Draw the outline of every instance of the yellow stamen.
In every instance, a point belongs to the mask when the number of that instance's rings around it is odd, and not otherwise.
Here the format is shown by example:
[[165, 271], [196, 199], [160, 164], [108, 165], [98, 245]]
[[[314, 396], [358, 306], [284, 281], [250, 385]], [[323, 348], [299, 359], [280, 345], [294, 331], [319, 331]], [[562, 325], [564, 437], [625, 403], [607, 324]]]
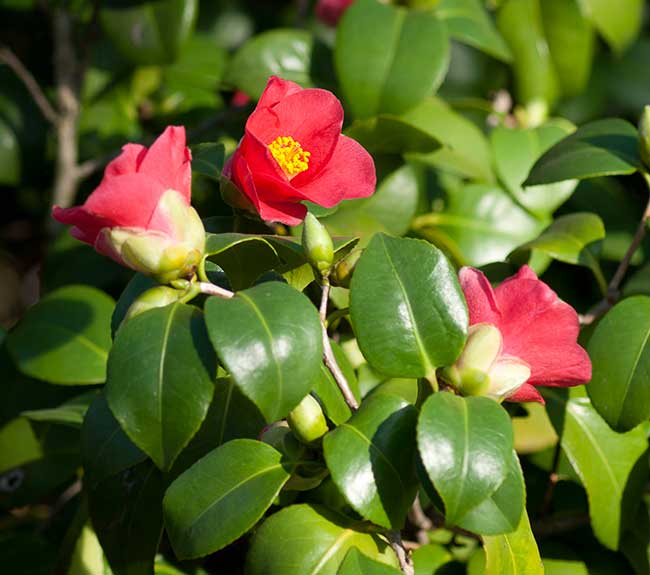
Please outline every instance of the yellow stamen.
[[289, 179], [308, 169], [309, 165], [310, 152], [303, 150], [301, 144], [289, 136], [280, 136], [268, 145], [268, 147], [271, 153]]

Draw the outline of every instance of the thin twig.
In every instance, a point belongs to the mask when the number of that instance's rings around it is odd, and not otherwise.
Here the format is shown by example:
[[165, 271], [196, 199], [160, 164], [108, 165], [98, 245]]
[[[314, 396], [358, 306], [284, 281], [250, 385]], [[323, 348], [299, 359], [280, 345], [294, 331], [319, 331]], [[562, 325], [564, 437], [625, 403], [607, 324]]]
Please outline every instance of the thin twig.
[[329, 339], [326, 320], [327, 316], [327, 307], [329, 298], [330, 284], [328, 278], [323, 278], [322, 283], [322, 293], [319, 311], [322, 328], [323, 351], [324, 363], [329, 370], [338, 386], [347, 404], [352, 411], [355, 411], [360, 407], [349, 385], [345, 376], [342, 372], [334, 355]]
[[16, 55], [5, 45], [0, 48], [0, 61], [9, 66], [26, 87], [42, 114], [52, 125], [56, 125], [60, 117], [33, 76]]
[[402, 541], [400, 532], [396, 530], [389, 530], [387, 533], [388, 540], [398, 559], [401, 571], [408, 575], [414, 575], [415, 571], [408, 551], [406, 550]]
[[547, 516], [551, 509], [552, 502], [556, 484], [558, 483], [559, 477], [558, 470], [561, 452], [561, 441], [558, 439], [553, 456], [553, 460], [543, 501], [540, 513], [542, 517]]
[[423, 545], [429, 542], [428, 532], [431, 531], [434, 527], [433, 521], [427, 516], [422, 507], [419, 497], [417, 495], [409, 512], [409, 520], [417, 529], [416, 534], [416, 538], [419, 544]]
[[208, 295], [214, 295], [226, 299], [232, 298], [235, 294], [231, 291], [208, 282], [196, 282], [199, 288], [201, 293]]
[[[650, 199], [649, 199], [632, 241], [618, 267], [608, 286], [607, 295], [586, 314], [580, 317], [580, 323], [583, 325], [589, 325], [604, 315], [620, 298], [620, 286], [626, 274], [632, 259], [644, 238], [650, 217]], [[650, 175], [643, 170], [642, 174], [650, 189]]]

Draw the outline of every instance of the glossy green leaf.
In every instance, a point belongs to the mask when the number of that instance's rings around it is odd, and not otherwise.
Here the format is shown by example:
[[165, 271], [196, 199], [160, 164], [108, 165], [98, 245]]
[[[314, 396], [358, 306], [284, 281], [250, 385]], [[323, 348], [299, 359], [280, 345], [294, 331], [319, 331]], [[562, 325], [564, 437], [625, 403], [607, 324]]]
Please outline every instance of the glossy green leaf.
[[514, 57], [513, 66], [516, 86], [517, 100], [526, 105], [535, 102], [541, 102], [550, 107], [558, 97], [558, 80], [544, 32], [540, 7], [540, 0], [505, 0], [499, 8], [497, 20], [498, 29], [506, 41]]
[[320, 321], [316, 310], [306, 297], [286, 284], [270, 281], [238, 293], [231, 300], [210, 297], [205, 306], [206, 322], [212, 343], [220, 359], [241, 391], [254, 402], [270, 423], [285, 416], [311, 390], [320, 369], [322, 350], [322, 335]]
[[361, 143], [370, 153], [377, 154], [428, 153], [440, 148], [440, 143], [437, 138], [412, 121], [409, 117], [386, 114], [381, 114], [377, 117], [356, 121], [346, 130], [346, 134]]
[[528, 516], [524, 513], [516, 531], [508, 534], [484, 537], [484, 543], [486, 556], [485, 575], [544, 575], [544, 569], [534, 537], [532, 533]]
[[164, 481], [161, 473], [149, 460], [122, 471], [103, 480], [96, 488], [87, 490], [89, 512], [97, 537], [113, 571], [122, 575], [148, 575], [152, 573], [154, 561], [163, 527], [162, 508], [162, 500], [164, 492]]
[[7, 337], [8, 348], [21, 371], [30, 376], [53, 383], [67, 385], [94, 384], [104, 382], [106, 375], [106, 361], [111, 344], [110, 329], [110, 320], [114, 304], [111, 298], [99, 290], [84, 286], [68, 286], [50, 293], [28, 311], [16, 328]]
[[594, 52], [595, 36], [591, 23], [583, 15], [581, 7], [581, 0], [543, 0], [539, 3], [541, 11], [543, 26], [548, 45], [563, 96], [575, 96], [580, 94], [586, 89], [591, 73]]
[[[601, 319], [589, 341], [588, 350], [592, 360], [593, 372], [592, 380], [587, 387], [593, 406], [611, 427], [618, 431], [628, 431], [650, 417], [650, 383], [647, 378], [650, 373], [650, 297], [636, 296], [624, 300], [615, 306]], [[615, 336], [616, 345], [612, 345], [612, 336]]]
[[459, 526], [472, 532], [483, 535], [494, 535], [513, 532], [517, 529], [524, 510], [526, 497], [524, 479], [517, 455], [513, 452], [509, 462], [507, 475], [496, 491], [488, 498], [472, 509], [458, 522]]
[[534, 238], [542, 231], [544, 224], [515, 203], [513, 199], [500, 188], [495, 186], [474, 184], [449, 192], [448, 203], [444, 211], [427, 214], [416, 218], [414, 225], [420, 235], [448, 250], [454, 257], [458, 264], [479, 266], [494, 262], [503, 261], [512, 250], [523, 243]]
[[21, 415], [33, 421], [49, 422], [62, 424], [77, 428], [81, 427], [87, 410], [90, 404], [97, 395], [97, 391], [91, 391], [70, 399], [57, 407], [23, 411]]
[[352, 281], [350, 295], [351, 318], [361, 351], [371, 365], [384, 374], [399, 377], [432, 377], [437, 367], [453, 363], [464, 345], [468, 320], [466, 307], [454, 270], [438, 249], [420, 240], [395, 238], [382, 234], [376, 234], [358, 261]]
[[417, 154], [407, 156], [446, 172], [476, 180], [490, 182], [494, 180], [492, 169], [492, 158], [488, 143], [482, 131], [472, 122], [453, 110], [449, 105], [439, 98], [429, 98], [422, 103], [409, 111], [402, 116], [403, 120], [415, 125], [443, 144], [441, 149], [425, 155]]
[[114, 309], [111, 321], [111, 331], [114, 337], [117, 330], [126, 316], [130, 307], [137, 298], [143, 293], [149, 289], [159, 285], [154, 279], [139, 273], [135, 273], [126, 286], [118, 299]]
[[552, 147], [535, 163], [524, 185], [535, 185], [552, 183], [576, 178], [581, 179], [609, 175], [622, 175], [634, 173], [640, 164], [638, 153], [638, 134], [634, 126], [621, 119], [606, 119], [596, 121], [583, 125], [575, 132]]
[[158, 0], [123, 6], [103, 7], [100, 13], [100, 19], [103, 29], [113, 43], [124, 56], [136, 64], [162, 64], [172, 62], [178, 54], [180, 49], [192, 31], [198, 7], [197, 0]]
[[208, 177], [216, 181], [220, 181], [221, 173], [224, 163], [224, 155], [225, 157], [224, 145], [220, 143], [204, 143], [192, 147], [192, 171]]
[[335, 483], [350, 504], [360, 515], [376, 524], [389, 528], [401, 529], [417, 490], [417, 483], [414, 472], [414, 448], [416, 411], [414, 407], [399, 397], [387, 394], [376, 394], [365, 400], [352, 418], [326, 435], [323, 442], [325, 460]]
[[271, 504], [290, 475], [281, 462], [282, 455], [272, 447], [262, 442], [246, 439], [236, 439], [226, 443], [201, 459], [176, 479], [168, 489], [164, 499], [165, 525], [177, 558], [186, 559], [203, 556], [223, 548], [254, 526]]
[[450, 36], [505, 62], [512, 62], [513, 55], [505, 41], [496, 29], [480, 0], [441, 0], [437, 5], [435, 11], [438, 17], [446, 23]]
[[86, 413], [81, 432], [81, 447], [84, 470], [84, 480], [86, 485], [91, 488], [95, 488], [100, 482], [140, 463], [144, 461], [147, 457], [145, 453], [135, 446], [124, 432], [110, 410], [103, 392], [95, 398]]
[[429, 478], [444, 504], [446, 521], [451, 524], [457, 524], [474, 508], [494, 494], [507, 477], [511, 465], [513, 442], [511, 422], [505, 410], [497, 403], [487, 397], [473, 397], [465, 398], [448, 393], [436, 393], [427, 399], [421, 409], [417, 432], [417, 443], [422, 462]]
[[338, 26], [334, 59], [338, 78], [344, 95], [354, 116], [358, 118], [368, 118], [380, 113], [399, 114], [415, 105], [434, 92], [443, 79], [449, 62], [449, 45], [445, 25], [431, 12], [408, 11], [404, 8], [384, 5], [372, 0], [358, 0], [346, 12]]
[[582, 0], [585, 11], [599, 32], [611, 47], [619, 53], [626, 49], [637, 37], [641, 28], [644, 2], [640, 0], [619, 0], [615, 3], [605, 0]]
[[380, 562], [371, 559], [366, 556], [356, 548], [351, 548], [346, 555], [344, 560], [339, 569], [336, 575], [398, 575], [402, 572], [400, 570]]
[[160, 469], [169, 470], [175, 459], [197, 431], [206, 415], [214, 390], [212, 381], [216, 372], [216, 362], [203, 322], [203, 315], [196, 307], [178, 303], [144, 312], [125, 324], [118, 332], [109, 359], [106, 398], [111, 410], [130, 439], [151, 457]]
[[571, 180], [541, 186], [523, 187], [523, 183], [536, 160], [549, 148], [572, 132], [571, 125], [566, 122], [556, 121], [533, 129], [497, 127], [489, 134], [494, 155], [495, 168], [500, 180], [517, 201], [534, 215], [541, 218], [547, 217], [571, 196], [577, 185], [577, 181]]
[[296, 29], [274, 29], [255, 36], [243, 45], [230, 60], [224, 80], [253, 98], [259, 98], [267, 83], [269, 76], [274, 75], [297, 83], [305, 87], [311, 86], [310, 72], [314, 39], [309, 31]]
[[[302, 504], [289, 506], [267, 519], [256, 532], [251, 544], [246, 563], [246, 572], [250, 575], [295, 575], [299, 573], [314, 575], [336, 575], [339, 567], [350, 548], [355, 548], [371, 558], [396, 567], [397, 561], [391, 549], [376, 536], [361, 530], [360, 524], [320, 506]], [[295, 543], [287, 545], [288, 540]]]
[[619, 547], [621, 534], [632, 519], [642, 491], [647, 468], [646, 452], [648, 447], [644, 431], [639, 427], [623, 434], [615, 433], [598, 414], [586, 397], [580, 397], [573, 391], [570, 399], [560, 390], [551, 389], [545, 392], [549, 414], [561, 440], [562, 448], [587, 491], [592, 528], [597, 539], [608, 548], [615, 550]]
[[524, 244], [517, 249], [515, 253], [526, 254], [531, 251], [542, 253], [556, 260], [575, 265], [586, 266], [601, 278], [601, 274], [598, 259], [601, 243], [605, 236], [605, 230], [602, 220], [595, 214], [586, 212], [569, 214], [559, 217], [537, 238]]

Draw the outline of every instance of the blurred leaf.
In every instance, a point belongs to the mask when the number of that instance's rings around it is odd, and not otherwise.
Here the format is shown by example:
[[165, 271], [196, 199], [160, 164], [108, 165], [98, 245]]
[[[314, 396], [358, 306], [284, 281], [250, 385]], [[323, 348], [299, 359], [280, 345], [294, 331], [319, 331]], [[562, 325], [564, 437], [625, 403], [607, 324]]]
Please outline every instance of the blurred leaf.
[[136, 64], [162, 64], [172, 62], [177, 56], [182, 46], [188, 39], [193, 29], [198, 6], [197, 0], [153, 0], [128, 6], [103, 6], [100, 15], [100, 21], [105, 32], [123, 55]]
[[385, 114], [381, 114], [377, 117], [361, 120], [357, 120], [346, 130], [346, 134], [361, 143], [370, 153], [377, 154], [427, 153], [440, 147], [439, 141], [429, 133], [423, 130], [418, 123], [411, 121], [410, 117]]
[[434, 377], [436, 368], [453, 362], [460, 352], [465, 341], [467, 325], [467, 311], [454, 269], [438, 249], [420, 240], [395, 238], [382, 234], [376, 234], [357, 263], [351, 284], [350, 299], [351, 320], [362, 352], [371, 365], [384, 374], [399, 377]]
[[497, 22], [498, 28], [505, 39], [514, 57], [513, 66], [516, 84], [517, 100], [526, 105], [538, 101], [544, 102], [549, 108], [558, 97], [558, 80], [544, 32], [540, 7], [540, 0], [505, 0], [499, 8]]
[[216, 372], [216, 360], [207, 336], [202, 313], [195, 307], [179, 303], [150, 310], [133, 318], [118, 331], [109, 359], [106, 398], [111, 410], [130, 439], [151, 457], [160, 469], [169, 470], [177, 456], [198, 430], [205, 417], [213, 395], [213, 379]]
[[624, 434], [619, 434], [611, 430], [605, 421], [599, 416], [586, 397], [575, 396], [568, 399], [562, 391], [547, 389], [544, 394], [550, 417], [561, 441], [562, 448], [587, 491], [592, 528], [597, 539], [606, 547], [613, 550], [618, 549], [622, 533], [636, 511], [647, 470], [647, 460], [645, 456], [648, 447], [644, 431], [638, 427]]
[[[172, 483], [165, 494], [164, 503], [165, 525], [177, 558], [186, 559], [204, 556], [223, 548], [253, 527], [269, 507], [290, 475], [281, 462], [281, 454], [270, 446], [262, 442], [246, 439], [234, 439], [209, 453], [186, 471]], [[204, 482], [209, 477], [209, 483]]]
[[0, 557], [2, 557], [2, 566], [9, 573], [25, 575], [50, 575], [55, 572], [57, 560], [57, 547], [43, 536], [28, 532], [14, 530], [3, 532], [0, 536]]
[[594, 51], [595, 36], [591, 23], [582, 15], [582, 0], [541, 0], [540, 5], [544, 30], [563, 96], [575, 96], [581, 94], [586, 88], [590, 77]]
[[544, 406], [538, 403], [527, 403], [522, 406], [526, 412], [526, 416], [516, 416], [512, 418], [514, 437], [515, 450], [521, 454], [535, 453], [554, 446], [558, 440], [557, 435], [549, 419]]
[[[392, 550], [376, 536], [360, 530], [360, 524], [320, 506], [300, 504], [287, 507], [267, 519], [256, 532], [253, 538], [246, 561], [246, 572], [250, 575], [295, 575], [299, 573], [310, 573], [314, 575], [335, 575], [347, 552], [352, 548], [356, 548], [368, 557], [393, 566], [397, 566], [397, 560]], [[286, 541], [292, 541], [293, 545], [286, 545]]]
[[255, 36], [249, 40], [237, 51], [228, 64], [224, 80], [254, 99], [259, 99], [271, 74], [295, 82], [305, 87], [311, 87], [311, 78], [310, 73], [314, 40], [310, 32], [304, 30], [290, 29], [277, 29], [268, 31]]
[[72, 398], [59, 406], [54, 408], [22, 411], [21, 415], [33, 421], [38, 421], [56, 423], [67, 425], [76, 428], [80, 428], [82, 424], [86, 412], [90, 404], [97, 395], [97, 391], [90, 391]]
[[570, 197], [578, 182], [570, 180], [542, 186], [523, 187], [523, 183], [536, 160], [549, 148], [571, 132], [568, 122], [554, 121], [537, 128], [525, 129], [527, 128], [511, 129], [497, 126], [491, 133], [490, 138], [493, 151], [496, 171], [502, 183], [520, 204], [536, 216], [542, 218], [547, 217]]
[[69, 567], [67, 571], [67, 575], [87, 575], [104, 573], [104, 553], [96, 535], [94, 531], [90, 525], [84, 525], [74, 547]]
[[640, 0], [619, 0], [615, 3], [605, 0], [582, 0], [586, 15], [592, 20], [594, 25], [610, 46], [617, 52], [622, 52], [635, 40], [641, 28], [644, 2]]
[[417, 483], [414, 472], [414, 449], [416, 409], [403, 400], [390, 394], [377, 394], [365, 400], [352, 418], [326, 435], [323, 442], [325, 460], [335, 483], [352, 507], [366, 519], [387, 528], [402, 529], [407, 513], [416, 495]]
[[399, 114], [417, 104], [433, 93], [443, 80], [449, 61], [449, 46], [445, 25], [431, 12], [407, 11], [403, 8], [384, 5], [372, 0], [357, 0], [346, 12], [338, 26], [334, 59], [338, 78], [345, 98], [355, 118], [368, 118], [380, 113]]
[[39, 442], [31, 426], [27, 420], [23, 418], [15, 418], [0, 428], [0, 474], [9, 470], [39, 459], [43, 456], [43, 451]]
[[114, 305], [113, 300], [103, 292], [93, 288], [82, 286], [67, 286], [50, 293], [28, 311], [18, 325], [7, 337], [8, 348], [21, 371], [26, 374], [55, 384], [72, 385], [103, 383], [106, 375], [106, 361], [111, 344], [110, 331], [110, 319]]
[[446, 523], [457, 526], [475, 508], [495, 493], [508, 475], [512, 458], [513, 442], [510, 419], [504, 409], [497, 403], [487, 397], [473, 397], [465, 398], [448, 393], [436, 393], [429, 397], [422, 407], [418, 423], [417, 440], [420, 456], [428, 477], [444, 503]]
[[401, 571], [385, 564], [374, 560], [367, 557], [356, 548], [352, 547], [348, 552], [336, 575], [399, 575]]
[[279, 282], [267, 282], [238, 293], [231, 299], [209, 298], [205, 305], [206, 321], [211, 341], [222, 363], [242, 392], [254, 402], [270, 423], [287, 415], [311, 389], [318, 375], [322, 358], [322, 338], [321, 325], [315, 308], [304, 295], [287, 285]]
[[609, 175], [622, 175], [634, 173], [640, 164], [638, 153], [638, 134], [634, 126], [621, 119], [604, 119], [585, 124], [572, 134], [551, 147], [534, 165], [524, 185], [533, 185], [546, 184], [576, 178], [581, 179]]
[[544, 575], [544, 569], [535, 540], [532, 533], [528, 516], [524, 513], [517, 530], [509, 534], [485, 537], [484, 541], [486, 557], [485, 575]]
[[508, 46], [495, 27], [480, 0], [441, 0], [437, 5], [435, 11], [438, 17], [446, 23], [450, 36], [477, 49], [481, 50], [494, 57], [505, 62], [512, 62], [513, 56]]
[[443, 565], [447, 563], [452, 559], [452, 555], [446, 548], [439, 544], [427, 544], [419, 547], [413, 551], [412, 556], [415, 571], [415, 575], [433, 575]]
[[[647, 382], [650, 371], [650, 297], [638, 296], [624, 300], [616, 305], [599, 321], [593, 334], [589, 340], [588, 349], [593, 365], [593, 376], [587, 390], [593, 406], [614, 430], [625, 433], [650, 417], [650, 387]], [[616, 346], [612, 345], [612, 335], [615, 334]]]
[[225, 153], [223, 143], [203, 143], [192, 147], [192, 172], [201, 174], [219, 182], [224, 163], [224, 157]]
[[473, 123], [456, 112], [442, 100], [437, 98], [430, 98], [402, 116], [404, 120], [415, 125], [443, 144], [442, 149], [425, 155], [415, 155], [409, 156], [441, 170], [472, 179], [489, 182], [494, 180], [492, 169], [492, 160], [488, 142], [481, 130]]
[[19, 184], [21, 175], [21, 154], [17, 136], [3, 118], [0, 115], [0, 185], [4, 185], [15, 186]]
[[430, 213], [415, 219], [414, 226], [418, 233], [452, 252], [460, 265], [470, 265], [479, 266], [494, 262], [503, 261], [514, 248], [533, 238], [543, 229], [544, 223], [536, 219], [514, 202], [510, 196], [498, 187], [487, 185], [476, 184], [466, 186], [459, 190], [450, 191], [448, 204], [445, 211]]

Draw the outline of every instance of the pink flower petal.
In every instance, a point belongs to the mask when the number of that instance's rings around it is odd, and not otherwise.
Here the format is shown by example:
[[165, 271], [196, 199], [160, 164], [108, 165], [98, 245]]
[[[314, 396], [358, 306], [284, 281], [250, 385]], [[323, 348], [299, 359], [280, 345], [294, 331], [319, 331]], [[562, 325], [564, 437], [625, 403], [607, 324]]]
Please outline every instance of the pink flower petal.
[[470, 317], [470, 325], [481, 323], [489, 323], [499, 327], [501, 319], [501, 313], [495, 297], [495, 294], [490, 283], [484, 274], [480, 271], [474, 268], [468, 267], [462, 267], [459, 272], [459, 276], [460, 284], [466, 300]]
[[147, 151], [147, 147], [137, 144], [126, 144], [122, 149], [122, 153], [107, 165], [104, 174], [104, 178], [132, 173], [136, 173]]
[[507, 401], [516, 402], [537, 402], [543, 404], [545, 404], [544, 398], [541, 395], [534, 387], [528, 383], [524, 383], [516, 392], [506, 399]]
[[271, 76], [268, 81], [266, 86], [258, 102], [257, 108], [260, 109], [264, 107], [268, 107], [273, 106], [279, 102], [285, 97], [303, 90], [303, 88], [297, 84], [291, 81], [285, 80], [276, 76]]

